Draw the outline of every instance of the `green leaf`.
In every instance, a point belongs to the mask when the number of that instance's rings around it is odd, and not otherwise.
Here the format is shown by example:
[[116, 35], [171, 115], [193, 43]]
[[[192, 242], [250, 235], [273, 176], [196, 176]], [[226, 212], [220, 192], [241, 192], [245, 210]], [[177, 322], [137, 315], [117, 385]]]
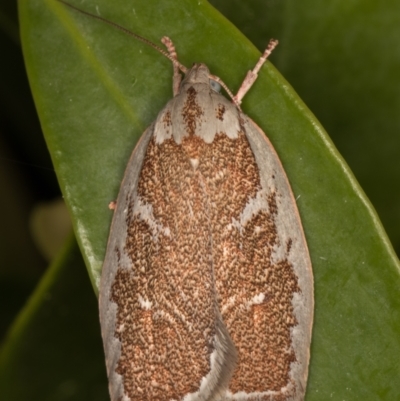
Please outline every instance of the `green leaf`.
[[[315, 320], [307, 400], [356, 400], [397, 399], [400, 392], [396, 383], [400, 373], [398, 359], [400, 352], [400, 302], [397, 294], [400, 282], [398, 261], [375, 212], [343, 160], [317, 120], [273, 66], [269, 64], [262, 69], [258, 80], [245, 99], [243, 109], [268, 135], [280, 156], [296, 196], [312, 259], [315, 278]], [[153, 50], [104, 24], [72, 11], [54, 0], [20, 0], [23, 48], [30, 81], [41, 122], [63, 192], [72, 214], [76, 234], [93, 283], [97, 285], [112, 215], [106, 206], [116, 198], [126, 164], [136, 141], [171, 96], [171, 63]], [[182, 63], [204, 62], [235, 91], [249, 68], [258, 60], [259, 53], [246, 38], [204, 1], [159, 1], [135, 2], [98, 0], [95, 4], [88, 1], [75, 3], [79, 7], [112, 20], [157, 43], [166, 34], [173, 39]], [[281, 18], [288, 32], [296, 19], [295, 12]]]
[[49, 401], [81, 401], [94, 400], [99, 401], [108, 399], [107, 382], [99, 325], [97, 307], [77, 244], [71, 235], [71, 239], [60, 256], [48, 270], [25, 307], [12, 327], [2, 347], [0, 357], [0, 392], [3, 400], [18, 401], [36, 400]]

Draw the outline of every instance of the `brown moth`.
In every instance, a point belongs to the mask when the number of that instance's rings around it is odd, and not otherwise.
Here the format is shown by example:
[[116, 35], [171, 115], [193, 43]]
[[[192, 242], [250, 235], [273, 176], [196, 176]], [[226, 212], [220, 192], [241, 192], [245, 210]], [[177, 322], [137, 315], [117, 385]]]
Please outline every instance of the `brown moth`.
[[[101, 277], [99, 306], [111, 401], [229, 401], [298, 401], [304, 399], [307, 380], [313, 315], [313, 279], [310, 259], [296, 203], [283, 167], [272, 145], [263, 132], [239, 107], [241, 100], [256, 78], [258, 71], [277, 42], [272, 41], [253, 71], [249, 72], [237, 95], [233, 96], [218, 78], [211, 75], [205, 64], [195, 64], [189, 71], [178, 62], [174, 46], [168, 38], [163, 38], [168, 53], [150, 44], [172, 60], [174, 67], [174, 95], [143, 134], [128, 163], [117, 200]], [[233, 103], [218, 92], [216, 82], [220, 82], [231, 96]], [[179, 69], [187, 73], [181, 83]], [[146, 39], [132, 35], [148, 44]]]

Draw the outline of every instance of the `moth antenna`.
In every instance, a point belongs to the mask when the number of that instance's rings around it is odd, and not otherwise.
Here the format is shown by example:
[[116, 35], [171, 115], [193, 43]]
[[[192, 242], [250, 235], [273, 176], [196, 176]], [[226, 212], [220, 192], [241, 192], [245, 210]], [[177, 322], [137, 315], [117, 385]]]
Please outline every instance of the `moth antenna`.
[[133, 37], [139, 41], [153, 48], [170, 60], [171, 60], [173, 64], [177, 67], [184, 73], [186, 73], [188, 69], [177, 60], [174, 56], [170, 54], [166, 51], [149, 40], [139, 35], [120, 25], [100, 16], [95, 15], [89, 12], [83, 10], [63, 0], [56, 0], [61, 3], [80, 13], [105, 23], [123, 32], [128, 35]]
[[267, 47], [254, 68], [248, 72], [242, 84], [237, 93], [232, 100], [239, 107], [243, 98], [247, 92], [251, 87], [257, 78], [258, 77], [258, 73], [262, 66], [266, 61], [268, 57], [272, 52], [274, 48], [278, 45], [278, 40], [272, 39], [269, 42]]
[[[175, 64], [173, 64], [174, 66], [173, 71], [174, 69], [173, 80], [173, 95], [176, 96], [179, 92], [180, 85], [182, 80], [182, 77], [179, 71], [179, 67]], [[165, 36], [161, 39], [161, 40], [164, 45], [167, 49], [169, 54], [174, 60], [178, 60], [177, 52], [176, 51], [175, 47], [172, 41], [169, 37]]]
[[210, 74], [209, 77], [212, 80], [220, 84], [221, 85], [232, 100], [235, 105], [240, 109], [240, 102], [238, 103], [235, 98], [235, 97], [226, 84], [217, 76]]

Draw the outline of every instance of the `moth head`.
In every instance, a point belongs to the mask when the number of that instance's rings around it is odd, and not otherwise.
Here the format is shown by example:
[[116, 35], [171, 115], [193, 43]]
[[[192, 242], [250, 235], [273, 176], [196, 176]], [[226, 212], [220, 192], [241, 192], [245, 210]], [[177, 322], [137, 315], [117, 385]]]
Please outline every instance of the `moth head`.
[[220, 79], [215, 76], [210, 74], [208, 67], [204, 64], [193, 64], [192, 68], [186, 73], [185, 77], [182, 82], [181, 87], [183, 87], [187, 84], [191, 85], [196, 84], [205, 84], [215, 92], [220, 93], [221, 89], [223, 85]]
[[205, 64], [194, 64], [190, 70], [186, 73], [185, 77], [182, 82], [182, 86], [185, 86], [187, 84], [205, 84], [210, 85], [210, 77], [209, 79], [210, 72], [208, 68]]

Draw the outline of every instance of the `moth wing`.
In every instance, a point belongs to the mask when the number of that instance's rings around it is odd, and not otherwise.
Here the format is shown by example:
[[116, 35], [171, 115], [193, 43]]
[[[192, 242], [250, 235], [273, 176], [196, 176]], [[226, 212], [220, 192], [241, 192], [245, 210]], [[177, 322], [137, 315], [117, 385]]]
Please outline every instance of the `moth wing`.
[[212, 270], [211, 245], [207, 221], [207, 197], [202, 188], [202, 183], [181, 146], [166, 132], [162, 139], [157, 139], [154, 130], [158, 126], [171, 130], [171, 109], [179, 99], [178, 95], [160, 113], [156, 121], [144, 134], [134, 151], [128, 164], [118, 197], [103, 268], [100, 289], [100, 316], [110, 391], [112, 401], [122, 400], [141, 401], [157, 399], [197, 401], [204, 400], [218, 400], [225, 391], [235, 365], [236, 352], [219, 312], [215, 294]]
[[99, 306], [101, 329], [106, 359], [106, 364], [111, 400], [123, 399], [124, 392], [123, 379], [122, 375], [116, 373], [117, 365], [121, 355], [121, 343], [115, 335], [117, 328], [117, 304], [110, 301], [111, 297], [112, 288], [118, 269], [120, 265], [127, 266], [131, 263], [126, 257], [123, 251], [126, 242], [127, 234], [126, 209], [128, 196], [136, 192], [137, 185], [141, 168], [148, 144], [153, 134], [154, 127], [152, 124], [143, 134], [137, 144], [131, 156], [127, 166], [125, 175], [120, 187], [109, 236], [105, 258], [103, 263], [99, 293]]
[[[301, 341], [298, 348], [305, 351], [297, 355], [305, 370], [305, 376], [307, 376], [307, 369], [309, 358], [309, 347], [304, 347], [304, 344], [310, 344], [313, 319], [314, 305], [314, 296], [313, 275], [311, 261], [308, 248], [295, 198], [285, 171], [279, 158], [272, 144], [266, 135], [256, 123], [247, 117], [245, 124], [246, 131], [248, 139], [258, 165], [261, 166], [260, 171], [262, 186], [266, 188], [274, 188], [273, 181], [276, 181], [276, 186], [281, 194], [280, 199], [281, 204], [280, 208], [285, 216], [278, 221], [278, 229], [288, 233], [285, 238], [296, 238], [291, 243], [289, 260], [292, 264], [299, 281], [300, 292], [298, 297], [293, 301], [295, 304], [295, 313], [299, 323], [299, 327], [296, 333]], [[271, 182], [271, 171], [279, 172]]]
[[[261, 187], [254, 202], [251, 216], [242, 216], [243, 220], [256, 218], [257, 213], [264, 213], [267, 217], [255, 226], [252, 234], [255, 239], [262, 230], [268, 241], [256, 251], [258, 258], [264, 261], [258, 265], [253, 258], [254, 276], [261, 291], [239, 307], [251, 312], [253, 321], [246, 327], [248, 338], [256, 338], [256, 350], [250, 358], [246, 336], [237, 340], [233, 335], [233, 340], [238, 351], [239, 359], [238, 367], [230, 384], [237, 389], [231, 393], [243, 391], [253, 393], [253, 399], [260, 399], [261, 394], [272, 396], [270, 399], [288, 400], [299, 401], [303, 400], [307, 381], [313, 314], [313, 278], [310, 257], [295, 199], [282, 164], [271, 143], [262, 130], [248, 116], [243, 116], [245, 132], [259, 170]], [[224, 319], [229, 332], [240, 331], [233, 318]], [[262, 365], [268, 358], [271, 363], [262, 369]], [[250, 378], [246, 379], [246, 371], [252, 372]], [[247, 391], [240, 386], [247, 386]], [[246, 353], [246, 358], [240, 358]]]

